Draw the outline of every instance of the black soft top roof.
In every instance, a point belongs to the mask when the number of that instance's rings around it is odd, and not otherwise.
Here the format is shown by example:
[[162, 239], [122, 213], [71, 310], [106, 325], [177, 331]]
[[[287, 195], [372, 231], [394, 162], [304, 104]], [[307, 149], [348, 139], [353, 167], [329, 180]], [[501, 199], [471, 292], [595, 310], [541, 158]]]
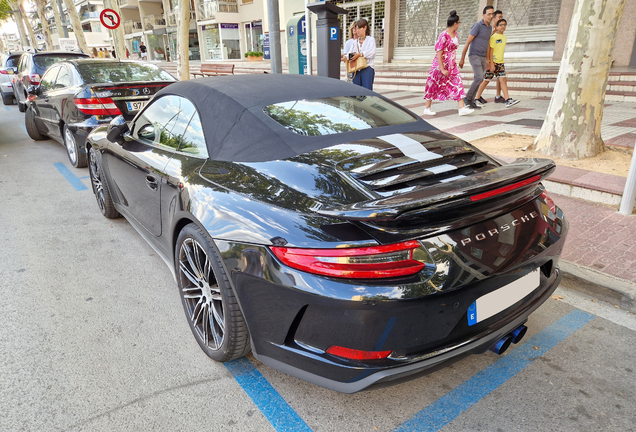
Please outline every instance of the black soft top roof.
[[189, 99], [198, 110], [206, 139], [210, 159], [239, 162], [259, 162], [284, 159], [337, 144], [389, 134], [435, 129], [416, 116], [418, 120], [408, 124], [319, 136], [301, 136], [283, 127], [264, 113], [263, 108], [271, 104], [289, 101], [340, 96], [382, 96], [370, 90], [332, 78], [285, 74], [244, 75], [202, 78], [174, 83], [157, 93], [156, 98], [166, 95], [177, 95]]

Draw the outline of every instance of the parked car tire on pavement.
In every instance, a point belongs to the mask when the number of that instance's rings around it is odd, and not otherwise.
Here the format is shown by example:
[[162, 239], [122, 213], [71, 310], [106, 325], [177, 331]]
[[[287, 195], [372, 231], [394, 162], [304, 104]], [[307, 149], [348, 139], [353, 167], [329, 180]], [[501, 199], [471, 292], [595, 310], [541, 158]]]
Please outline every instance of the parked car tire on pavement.
[[103, 181], [104, 175], [100, 164], [97, 159], [95, 150], [91, 147], [88, 152], [88, 158], [89, 170], [93, 192], [96, 198], [100, 210], [105, 217], [111, 219], [115, 219], [120, 216], [119, 212], [115, 209], [107, 184]]
[[2, 100], [4, 105], [13, 105], [14, 103], [14, 96], [10, 94], [6, 95], [7, 94], [2, 94]]
[[29, 109], [26, 113], [25, 118], [25, 126], [28, 134], [31, 139], [38, 141], [49, 139], [46, 135], [40, 133], [35, 123], [35, 115], [33, 109]]
[[250, 352], [251, 348], [248, 332], [245, 322], [218, 253], [208, 234], [194, 224], [189, 224], [181, 231], [177, 240], [175, 254], [175, 269], [177, 269], [177, 281], [182, 302], [192, 332], [203, 351], [214, 360], [222, 362], [239, 358]]
[[76, 168], [81, 168], [87, 166], [86, 158], [86, 154], [84, 149], [79, 147], [72, 132], [67, 125], [63, 125], [63, 138], [65, 147], [70, 161], [72, 165]]

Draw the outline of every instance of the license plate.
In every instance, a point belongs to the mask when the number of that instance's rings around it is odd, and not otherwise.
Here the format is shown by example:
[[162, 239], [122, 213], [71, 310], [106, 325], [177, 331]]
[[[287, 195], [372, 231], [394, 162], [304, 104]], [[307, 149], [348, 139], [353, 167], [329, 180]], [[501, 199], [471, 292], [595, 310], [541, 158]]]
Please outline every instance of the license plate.
[[507, 285], [485, 295], [477, 299], [468, 309], [468, 321], [469, 327], [473, 325], [489, 318], [511, 306], [526, 296], [539, 287], [540, 281], [540, 269], [535, 269], [534, 271]]
[[148, 102], [146, 101], [135, 101], [133, 102], [126, 102], [128, 112], [132, 112], [137, 111], [141, 109], [146, 106]]

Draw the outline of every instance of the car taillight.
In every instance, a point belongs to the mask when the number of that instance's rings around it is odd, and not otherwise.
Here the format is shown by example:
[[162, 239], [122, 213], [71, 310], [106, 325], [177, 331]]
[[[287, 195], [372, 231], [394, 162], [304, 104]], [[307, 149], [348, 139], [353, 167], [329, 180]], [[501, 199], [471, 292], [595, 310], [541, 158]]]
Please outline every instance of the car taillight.
[[355, 248], [319, 249], [310, 249], [275, 247], [269, 247], [277, 258], [289, 267], [315, 274], [328, 276], [364, 279], [398, 277], [416, 274], [428, 264], [435, 265], [433, 260], [426, 249], [417, 240], [413, 240], [394, 244]]
[[39, 74], [27, 74], [29, 75], [25, 75], [26, 80], [28, 84], [33, 85], [38, 85], [40, 84], [40, 80], [41, 78]]
[[0, 70], [0, 74], [4, 74], [7, 75], [8, 73], [6, 70], [2, 69]]
[[472, 196], [470, 197], [471, 201], [476, 201], [488, 198], [508, 192], [531, 184], [540, 180], [540, 176], [537, 175], [530, 178], [507, 186], [490, 191]]
[[80, 111], [89, 115], [109, 115], [114, 116], [122, 114], [111, 98], [105, 97], [107, 98], [74, 98], [75, 104]]
[[390, 355], [392, 351], [366, 351], [358, 350], [337, 346], [332, 346], [325, 351], [328, 353], [340, 357], [356, 360], [366, 360], [381, 359], [386, 358]]
[[554, 202], [548, 195], [546, 191], [542, 192], [541, 196], [544, 200], [548, 206], [551, 212], [554, 213], [556, 212], [556, 206]]

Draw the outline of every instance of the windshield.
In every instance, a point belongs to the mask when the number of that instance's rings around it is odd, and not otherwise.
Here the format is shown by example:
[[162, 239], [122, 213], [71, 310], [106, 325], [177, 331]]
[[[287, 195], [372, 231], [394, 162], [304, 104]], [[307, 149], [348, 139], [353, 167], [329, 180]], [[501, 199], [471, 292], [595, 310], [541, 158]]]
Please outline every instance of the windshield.
[[155, 65], [147, 63], [148, 64], [128, 63], [130, 62], [121, 63], [115, 61], [107, 63], [98, 62], [94, 64], [88, 63], [79, 64], [77, 68], [84, 82], [88, 84], [101, 83], [115, 83], [145, 81], [174, 81], [175, 79], [168, 73]]
[[318, 99], [292, 101], [274, 104], [265, 107], [264, 112], [282, 126], [300, 135], [311, 136], [319, 136], [380, 127], [403, 124], [417, 121], [416, 117], [395, 103], [377, 96], [341, 96]]
[[68, 54], [61, 54], [57, 55], [34, 55], [33, 58], [36, 67], [42, 72], [43, 72], [55, 63], [59, 62], [73, 59], [86, 58], [86, 55]]

